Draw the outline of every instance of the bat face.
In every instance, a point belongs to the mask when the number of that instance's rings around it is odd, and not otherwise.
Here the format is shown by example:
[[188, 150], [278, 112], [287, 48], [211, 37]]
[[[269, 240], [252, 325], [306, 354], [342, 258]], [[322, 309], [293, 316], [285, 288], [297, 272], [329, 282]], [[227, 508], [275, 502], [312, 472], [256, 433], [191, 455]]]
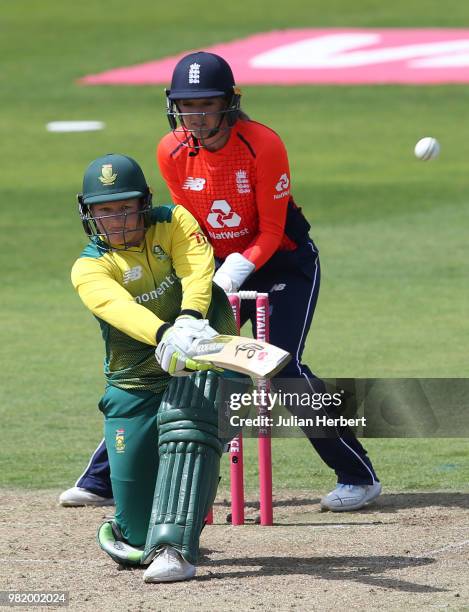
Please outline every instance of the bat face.
[[259, 361], [267, 357], [267, 352], [262, 345], [256, 342], [248, 342], [241, 344], [237, 344], [235, 350], [235, 356], [245, 357], [247, 359], [257, 358]]
[[255, 378], [268, 378], [274, 375], [284, 367], [292, 357], [287, 351], [268, 343], [250, 338], [224, 335], [220, 335], [208, 340], [202, 340], [197, 343], [194, 358], [199, 361], [212, 363], [217, 366], [234, 371], [246, 374]]

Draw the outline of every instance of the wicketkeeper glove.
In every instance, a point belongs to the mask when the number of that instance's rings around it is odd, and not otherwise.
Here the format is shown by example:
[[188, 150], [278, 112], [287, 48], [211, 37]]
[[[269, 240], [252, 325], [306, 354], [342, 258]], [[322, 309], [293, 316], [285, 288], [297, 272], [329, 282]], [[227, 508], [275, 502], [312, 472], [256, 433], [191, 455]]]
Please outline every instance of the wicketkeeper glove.
[[214, 369], [213, 365], [199, 362], [193, 358], [196, 353], [196, 345], [198, 340], [203, 339], [210, 339], [217, 336], [217, 332], [210, 326], [208, 319], [198, 319], [186, 315], [177, 318], [173, 326], [166, 329], [157, 345], [155, 352], [156, 359], [161, 368], [173, 376], [182, 376], [190, 374], [198, 370], [203, 370]]
[[236, 292], [243, 283], [255, 269], [255, 265], [245, 257], [239, 253], [232, 253], [227, 257], [222, 265], [218, 269], [213, 278], [213, 282], [219, 286], [227, 293], [231, 293]]

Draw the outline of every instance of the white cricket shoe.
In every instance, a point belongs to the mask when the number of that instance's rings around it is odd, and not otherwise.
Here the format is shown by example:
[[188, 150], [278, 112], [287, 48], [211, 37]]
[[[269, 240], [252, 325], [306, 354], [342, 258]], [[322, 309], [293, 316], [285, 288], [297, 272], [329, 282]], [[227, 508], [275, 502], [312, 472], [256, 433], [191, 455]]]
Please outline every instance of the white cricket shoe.
[[339, 512], [357, 510], [367, 505], [379, 496], [382, 488], [380, 483], [378, 482], [371, 485], [338, 484], [335, 489], [321, 499], [321, 509]]
[[59, 504], [66, 507], [95, 506], [105, 506], [114, 505], [114, 499], [102, 497], [89, 491], [86, 489], [75, 486], [63, 492], [59, 498]]
[[190, 579], [194, 577], [196, 573], [196, 567], [184, 559], [180, 553], [170, 546], [165, 546], [158, 554], [144, 573], [144, 581], [153, 583], [166, 582], [182, 581]]

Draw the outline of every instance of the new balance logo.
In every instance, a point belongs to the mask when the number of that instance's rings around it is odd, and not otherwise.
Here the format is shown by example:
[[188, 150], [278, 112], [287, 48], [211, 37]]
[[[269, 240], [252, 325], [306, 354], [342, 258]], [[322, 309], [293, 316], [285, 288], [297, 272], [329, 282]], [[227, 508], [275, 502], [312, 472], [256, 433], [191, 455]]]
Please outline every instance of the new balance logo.
[[143, 274], [143, 270], [142, 266], [136, 266], [132, 268], [131, 268], [123, 273], [123, 284], [127, 284], [132, 281], [138, 280], [143, 277], [142, 276]]
[[199, 84], [200, 80], [200, 66], [198, 63], [194, 63], [190, 65], [188, 79], [190, 84]]
[[211, 210], [207, 217], [207, 222], [212, 228], [237, 227], [241, 224], [241, 217], [236, 212], [232, 211], [230, 206], [226, 200], [215, 200], [212, 205]]
[[242, 194], [251, 192], [249, 181], [246, 170], [238, 170], [236, 173], [236, 182], [238, 193]]
[[205, 188], [206, 179], [202, 178], [187, 177], [184, 183], [182, 188], [185, 190], [201, 191]]
[[285, 289], [286, 285], [287, 284], [281, 283], [273, 285], [271, 289], [270, 288], [270, 292], [277, 291], [281, 291]]

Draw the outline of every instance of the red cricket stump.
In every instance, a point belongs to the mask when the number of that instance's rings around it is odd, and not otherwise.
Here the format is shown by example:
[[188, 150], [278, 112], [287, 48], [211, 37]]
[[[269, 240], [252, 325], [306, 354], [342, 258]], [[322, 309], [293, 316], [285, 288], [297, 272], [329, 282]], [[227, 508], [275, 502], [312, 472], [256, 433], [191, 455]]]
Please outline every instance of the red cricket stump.
[[[271, 434], [270, 427], [266, 426], [259, 429], [258, 447], [260, 516], [260, 524], [264, 526], [273, 525], [272, 474], [271, 445]], [[230, 464], [231, 512], [231, 525], [244, 525], [244, 508], [245, 504], [244, 493], [243, 452], [242, 432], [231, 441], [229, 450]], [[228, 296], [234, 315], [238, 332], [240, 328], [240, 312], [242, 299], [256, 299], [256, 339], [269, 342], [269, 298], [268, 293], [258, 293], [254, 291], [241, 291]], [[265, 379], [259, 379], [256, 384], [258, 389], [267, 393], [270, 389], [269, 381]], [[209, 510], [206, 519], [206, 524], [213, 524], [213, 509]], [[264, 406], [259, 406], [259, 414], [269, 416], [268, 409]]]
[[[259, 483], [260, 505], [260, 521], [262, 526], [271, 526], [273, 522], [272, 476], [271, 439], [271, 432], [269, 426], [264, 426], [259, 429], [258, 447], [259, 461]], [[269, 298], [267, 293], [259, 293], [256, 297], [256, 338], [262, 341], [269, 342]], [[258, 390], [263, 390], [267, 393], [270, 389], [269, 381], [260, 379], [258, 382]], [[259, 415], [268, 417], [270, 412], [264, 407], [259, 405]]]
[[210, 525], [214, 524], [213, 523], [213, 508], [210, 508], [205, 518], [205, 524]]
[[[232, 525], [240, 525], [244, 524], [244, 483], [242, 433], [241, 432], [230, 442], [230, 449], [229, 453], [230, 463], [231, 511], [232, 519], [231, 521]], [[232, 294], [228, 296], [233, 312], [239, 334], [240, 326], [240, 312], [241, 302], [239, 294]]]

